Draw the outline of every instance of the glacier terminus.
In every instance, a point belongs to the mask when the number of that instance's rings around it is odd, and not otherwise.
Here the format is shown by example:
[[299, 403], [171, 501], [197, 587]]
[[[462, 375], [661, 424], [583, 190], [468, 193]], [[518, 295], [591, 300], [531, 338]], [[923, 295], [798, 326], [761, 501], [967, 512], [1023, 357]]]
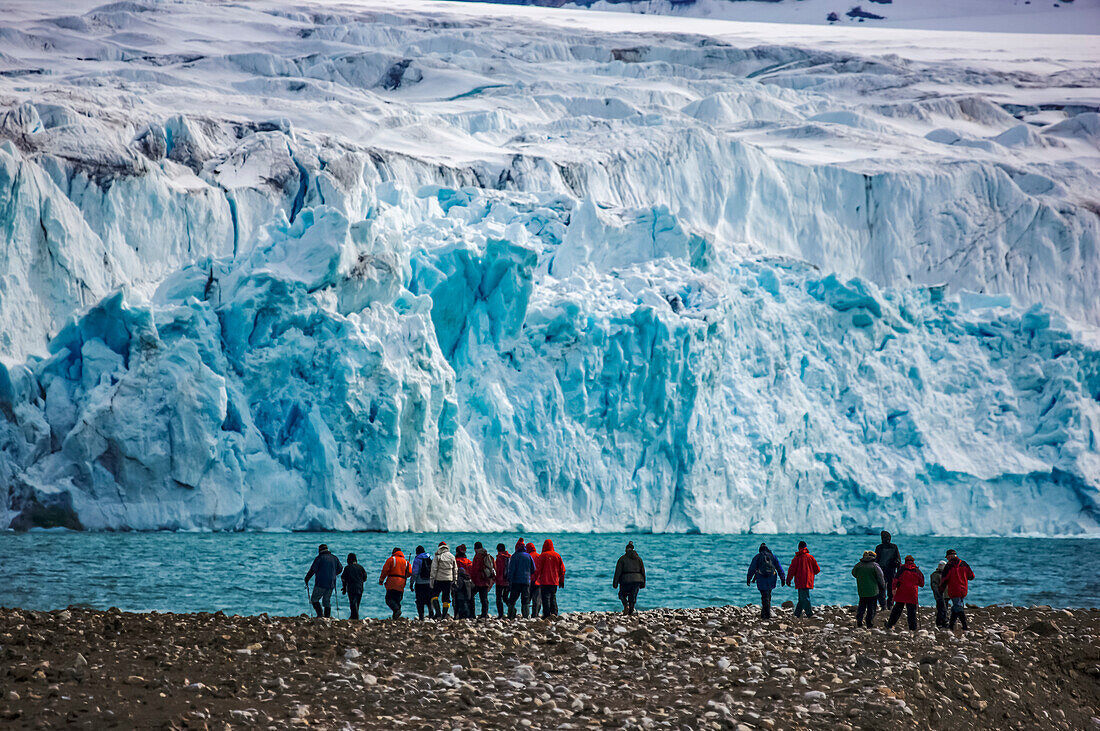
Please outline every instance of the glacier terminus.
[[0, 528], [64, 527], [94, 530], [430, 530], [862, 532], [887, 524], [904, 533], [1100, 535], [1100, 67], [1095, 36], [963, 33], [766, 25], [556, 9], [432, 3], [239, 0], [229, 3], [76, 0], [61, 5], [12, 0], [0, 25]]

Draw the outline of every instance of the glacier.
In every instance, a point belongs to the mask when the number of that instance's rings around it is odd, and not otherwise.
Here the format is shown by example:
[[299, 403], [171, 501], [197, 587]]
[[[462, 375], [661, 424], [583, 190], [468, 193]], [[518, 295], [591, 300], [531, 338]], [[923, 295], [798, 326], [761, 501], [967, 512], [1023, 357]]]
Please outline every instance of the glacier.
[[63, 17], [21, 0], [0, 24], [0, 272], [0, 526], [121, 530], [435, 530], [861, 532], [886, 524], [911, 534], [1100, 534], [1100, 215], [1100, 80], [1089, 36], [864, 35], [858, 53], [840, 49], [829, 27], [781, 44], [766, 26], [488, 6], [302, 4], [296, 9], [258, 0], [231, 5], [73, 2]]

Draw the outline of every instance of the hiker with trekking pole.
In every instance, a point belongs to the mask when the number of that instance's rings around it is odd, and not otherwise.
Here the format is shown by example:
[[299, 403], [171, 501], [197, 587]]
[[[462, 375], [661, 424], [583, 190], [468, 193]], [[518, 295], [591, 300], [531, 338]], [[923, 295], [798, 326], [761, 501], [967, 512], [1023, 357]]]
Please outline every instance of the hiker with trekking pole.
[[338, 578], [341, 574], [342, 566], [338, 559], [329, 551], [326, 544], [321, 544], [318, 548], [318, 553], [305, 577], [305, 583], [308, 591], [310, 578], [314, 578], [314, 585], [312, 590], [309, 594], [309, 600], [318, 617], [331, 618], [331, 602]]

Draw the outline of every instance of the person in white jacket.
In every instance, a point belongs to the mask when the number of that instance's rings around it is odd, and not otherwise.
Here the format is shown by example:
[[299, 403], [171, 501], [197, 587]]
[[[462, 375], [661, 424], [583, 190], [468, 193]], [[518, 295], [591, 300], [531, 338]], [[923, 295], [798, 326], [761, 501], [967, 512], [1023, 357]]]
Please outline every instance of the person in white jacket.
[[441, 541], [436, 551], [431, 565], [430, 582], [432, 594], [432, 602], [441, 618], [446, 618], [450, 607], [451, 597], [451, 589], [453, 582], [457, 580], [458, 571], [455, 556], [451, 554], [445, 541]]

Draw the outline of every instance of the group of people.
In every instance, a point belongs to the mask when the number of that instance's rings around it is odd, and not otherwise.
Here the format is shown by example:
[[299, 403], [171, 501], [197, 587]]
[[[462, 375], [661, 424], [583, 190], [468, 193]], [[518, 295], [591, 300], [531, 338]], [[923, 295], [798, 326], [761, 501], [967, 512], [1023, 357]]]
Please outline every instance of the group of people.
[[[893, 628], [905, 611], [909, 630], [917, 630], [918, 590], [925, 585], [925, 578], [912, 555], [905, 556], [904, 561], [889, 532], [882, 531], [880, 544], [873, 550], [866, 551], [851, 571], [856, 583], [859, 600], [856, 612], [856, 626], [872, 627], [875, 614], [880, 608], [891, 610], [886, 628]], [[814, 578], [821, 570], [805, 541], [800, 541], [797, 551], [786, 570], [764, 542], [749, 565], [746, 586], [755, 583], [761, 595], [761, 618], [771, 619], [771, 594], [777, 584], [794, 585], [799, 595], [793, 616], [814, 616], [809, 592], [814, 588]], [[970, 567], [952, 548], [930, 576], [931, 589], [936, 602], [936, 626], [954, 629], [958, 622], [964, 630], [968, 629], [964, 606], [969, 581], [976, 577]]]
[[[481, 542], [474, 542], [472, 557], [465, 544], [457, 545], [452, 553], [446, 541], [440, 541], [433, 554], [417, 545], [412, 562], [408, 561], [400, 548], [396, 546], [382, 568], [378, 583], [386, 589], [385, 601], [394, 619], [401, 618], [404, 593], [411, 581], [418, 618], [448, 618], [452, 612], [455, 618], [489, 617], [490, 608], [489, 591], [494, 590], [497, 617], [517, 617], [517, 602], [523, 617], [554, 617], [558, 615], [557, 590], [565, 585], [565, 566], [551, 539], [546, 539], [539, 554], [534, 544], [520, 538], [511, 554], [503, 543], [496, 544], [496, 556], [489, 554]], [[305, 578], [307, 588], [311, 577], [315, 581], [309, 600], [318, 617], [330, 617], [332, 596], [339, 580], [342, 593], [347, 595], [351, 619], [357, 619], [367, 575], [353, 553], [348, 554], [346, 567], [322, 544]], [[476, 614], [478, 598], [480, 602], [480, 615]]]
[[[551, 539], [545, 539], [540, 554], [533, 543], [520, 538], [511, 554], [501, 542], [492, 556], [480, 542], [474, 542], [472, 556], [464, 543], [451, 550], [446, 541], [440, 541], [433, 553], [418, 545], [411, 563], [397, 546], [383, 564], [378, 583], [385, 587], [385, 601], [394, 619], [401, 618], [405, 590], [411, 581], [418, 618], [462, 618], [490, 617], [490, 589], [495, 595], [496, 617], [516, 618], [518, 605], [523, 618], [558, 616], [557, 590], [565, 586], [565, 566]], [[878, 609], [891, 610], [886, 628], [894, 628], [904, 611], [910, 631], [917, 628], [918, 591], [926, 582], [912, 555], [903, 557], [888, 531], [883, 531], [877, 549], [866, 551], [852, 570], [859, 599], [856, 611], [856, 626], [872, 627]], [[786, 569], [764, 542], [749, 564], [745, 585], [755, 584], [761, 595], [761, 618], [772, 618], [771, 594], [777, 585], [794, 586], [798, 594], [793, 616], [815, 616], [810, 594], [821, 568], [803, 540]], [[346, 567], [322, 543], [304, 581], [315, 580], [308, 598], [318, 617], [331, 617], [331, 599], [339, 581], [341, 592], [347, 595], [351, 619], [357, 619], [368, 573], [349, 552]], [[953, 550], [949, 550], [929, 579], [936, 602], [936, 626], [969, 629], [963, 603], [975, 573]], [[645, 565], [630, 541], [616, 563], [612, 584], [618, 591], [624, 615], [634, 614], [639, 590], [646, 587]]]

